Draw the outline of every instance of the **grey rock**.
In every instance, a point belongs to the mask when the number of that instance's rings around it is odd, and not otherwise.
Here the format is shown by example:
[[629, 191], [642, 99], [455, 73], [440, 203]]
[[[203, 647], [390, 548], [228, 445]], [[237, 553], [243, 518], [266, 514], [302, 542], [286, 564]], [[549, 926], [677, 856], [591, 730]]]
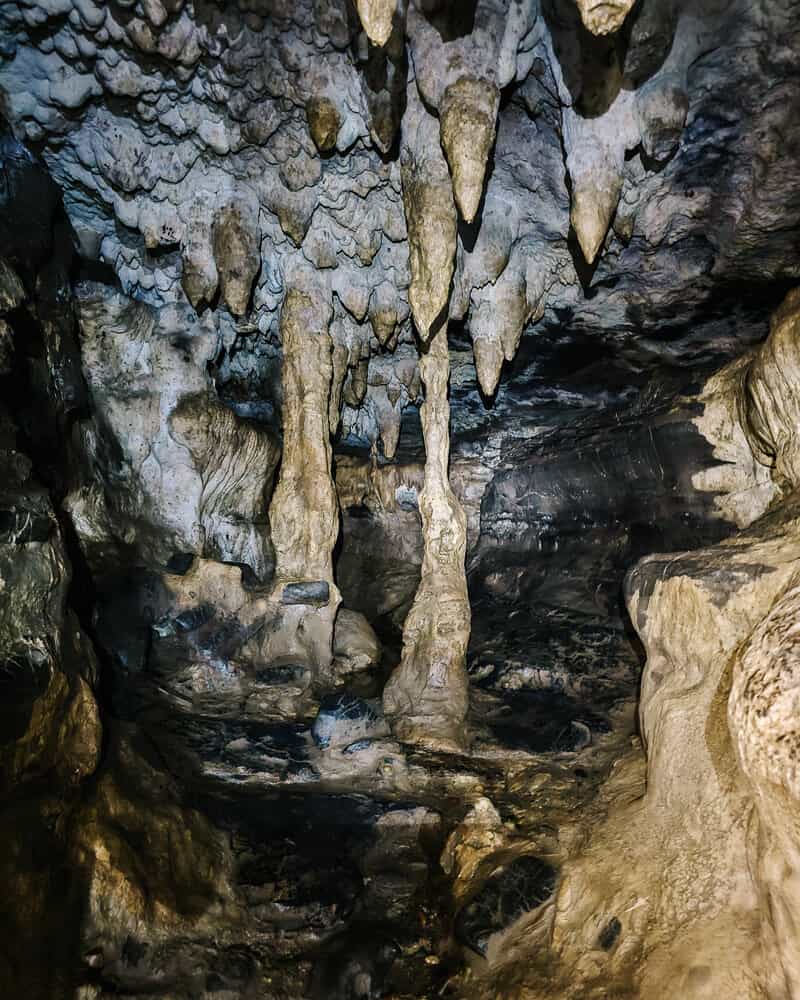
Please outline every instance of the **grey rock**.
[[327, 605], [330, 599], [330, 588], [327, 581], [321, 580], [317, 581], [308, 581], [288, 584], [282, 589], [281, 602], [286, 605], [301, 605], [322, 606]]

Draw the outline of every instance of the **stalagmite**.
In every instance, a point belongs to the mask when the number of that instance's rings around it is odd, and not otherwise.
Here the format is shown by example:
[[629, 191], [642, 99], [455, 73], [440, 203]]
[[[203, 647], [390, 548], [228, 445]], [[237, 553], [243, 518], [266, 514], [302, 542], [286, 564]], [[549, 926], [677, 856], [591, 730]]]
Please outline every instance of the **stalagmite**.
[[314, 670], [323, 674], [332, 662], [333, 627], [340, 598], [334, 583], [332, 553], [338, 534], [338, 503], [331, 475], [329, 400], [333, 376], [332, 343], [328, 328], [331, 317], [330, 304], [318, 290], [293, 287], [288, 290], [281, 312], [283, 409], [283, 451], [279, 481], [272, 498], [269, 511], [276, 562], [271, 601], [276, 618], [275, 627], [268, 628], [260, 643], [260, 652], [267, 661], [301, 657]]
[[0, 0], [0, 896], [0, 998], [31, 1000], [371, 1000], [800, 1000], [800, 292], [776, 305], [800, 280], [798, 0]]
[[421, 410], [426, 451], [424, 487], [418, 502], [423, 522], [424, 550], [421, 581], [404, 627], [402, 660], [383, 691], [384, 709], [399, 739], [448, 749], [460, 748], [465, 738], [464, 723], [468, 705], [468, 688], [465, 659], [471, 620], [464, 562], [466, 545], [466, 515], [451, 490], [448, 477], [450, 409], [448, 399], [449, 362], [446, 327], [436, 332], [420, 361], [426, 397]]
[[441, 149], [436, 121], [424, 108], [413, 84], [409, 87], [407, 108], [403, 121], [403, 146], [401, 150], [401, 169], [403, 200], [408, 232], [411, 283], [408, 295], [415, 322], [423, 340], [427, 339], [435, 322], [447, 305], [454, 266], [457, 231], [457, 219], [449, 173]]
[[337, 501], [330, 473], [331, 455], [328, 404], [332, 375], [332, 346], [325, 317], [331, 313], [304, 292], [292, 287], [287, 294], [281, 314], [281, 332], [284, 356], [282, 372], [284, 440], [280, 477], [270, 507], [276, 558], [276, 574], [282, 581], [333, 580], [332, 551], [337, 535]]
[[392, 28], [392, 23], [396, 10], [396, 0], [357, 0], [357, 8], [359, 17], [366, 34], [375, 45], [382, 46], [388, 41]]

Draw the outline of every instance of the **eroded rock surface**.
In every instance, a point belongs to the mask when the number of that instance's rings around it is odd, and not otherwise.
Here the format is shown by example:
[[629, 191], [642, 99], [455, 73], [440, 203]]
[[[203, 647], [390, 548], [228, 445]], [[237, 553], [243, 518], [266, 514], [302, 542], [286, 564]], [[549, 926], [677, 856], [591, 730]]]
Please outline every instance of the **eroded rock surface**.
[[[777, 456], [789, 443], [773, 405], [791, 419], [793, 364], [774, 365], [774, 358], [796, 347], [797, 295], [791, 294], [774, 318], [769, 339], [752, 356], [717, 376], [746, 436], [760, 429], [750, 462], [743, 462], [743, 476], [752, 476], [752, 457], [768, 466], [783, 495], [766, 514], [756, 509], [747, 527], [715, 547], [642, 560], [628, 575], [626, 588], [629, 611], [648, 654], [641, 689], [640, 715], [647, 756], [647, 794], [623, 808], [613, 808], [573, 861], [564, 866], [552, 909], [542, 919], [548, 945], [530, 975], [518, 973], [528, 933], [515, 936], [510, 953], [498, 960], [498, 979], [511, 996], [600, 996], [613, 982], [615, 995], [654, 998], [676, 989], [686, 997], [792, 996], [797, 988], [796, 936], [786, 919], [793, 905], [792, 868], [795, 859], [793, 768], [787, 755], [795, 735], [793, 712], [791, 613], [796, 597], [798, 561], [797, 481]], [[706, 430], [728, 446], [733, 436], [724, 421], [709, 421]], [[764, 422], [766, 398], [773, 418]], [[641, 892], [642, 876], [650, 889]]]
[[449, 407], [447, 396], [449, 373], [446, 326], [434, 335], [421, 360], [422, 379], [427, 393], [422, 412], [426, 451], [424, 483], [419, 499], [424, 542], [420, 584], [404, 625], [402, 661], [384, 690], [384, 707], [396, 734], [404, 740], [435, 746], [459, 746], [464, 740], [463, 724], [467, 709], [466, 649], [470, 631], [470, 612], [465, 569], [466, 539], [466, 517], [449, 484]]
[[0, 9], [0, 679], [3, 689], [2, 823], [0, 993], [40, 1000], [159, 996], [173, 1000], [340, 1000], [445, 996], [787, 999], [797, 993], [794, 618], [798, 598], [797, 293], [776, 313], [767, 342], [767, 316], [800, 276], [797, 17], [792, 0], [668, 2], [373, 0], [193, 0], [14, 0]]

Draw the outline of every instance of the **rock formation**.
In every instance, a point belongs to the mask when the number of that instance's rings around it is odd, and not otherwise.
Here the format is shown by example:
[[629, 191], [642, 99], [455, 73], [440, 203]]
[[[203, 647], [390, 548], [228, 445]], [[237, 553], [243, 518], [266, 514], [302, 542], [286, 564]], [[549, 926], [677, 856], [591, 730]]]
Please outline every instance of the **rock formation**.
[[357, 6], [358, 14], [365, 31], [369, 38], [375, 45], [382, 46], [388, 41], [392, 28], [392, 21], [396, 14], [397, 0], [358, 0]]
[[[774, 315], [770, 337], [743, 363], [735, 362], [715, 379], [725, 384], [733, 418], [747, 436], [757, 462], [768, 467], [783, 496], [734, 536], [716, 546], [678, 554], [649, 556], [634, 567], [625, 581], [628, 609], [646, 650], [639, 712], [647, 762], [647, 790], [640, 799], [630, 787], [631, 758], [608, 783], [605, 819], [563, 869], [554, 902], [538, 916], [548, 945], [538, 940], [533, 972], [525, 974], [523, 952], [533, 938], [530, 926], [513, 938], [496, 974], [508, 996], [597, 997], [612, 988], [615, 996], [654, 998], [674, 991], [688, 998], [794, 996], [800, 982], [793, 909], [797, 803], [791, 747], [796, 740], [792, 616], [797, 599], [798, 545], [797, 477], [790, 472], [796, 409], [794, 386], [800, 324], [800, 295], [794, 292]], [[715, 446], [731, 438], [723, 423], [706, 424]], [[740, 468], [744, 478], [753, 476], [749, 463]]]
[[464, 740], [463, 726], [467, 710], [466, 652], [470, 627], [470, 612], [464, 563], [466, 546], [466, 517], [448, 482], [450, 409], [447, 397], [449, 370], [446, 326], [434, 335], [421, 359], [422, 379], [426, 393], [422, 416], [426, 455], [423, 488], [419, 498], [424, 544], [420, 583], [403, 629], [403, 659], [383, 691], [384, 708], [399, 739], [440, 747], [458, 747]]
[[0, 681], [2, 685], [0, 995], [43, 1000], [364, 1000], [445, 997], [786, 1000], [800, 996], [795, 622], [800, 592], [800, 347], [800, 69], [795, 0], [191, 0], [12, 0], [0, 6]]

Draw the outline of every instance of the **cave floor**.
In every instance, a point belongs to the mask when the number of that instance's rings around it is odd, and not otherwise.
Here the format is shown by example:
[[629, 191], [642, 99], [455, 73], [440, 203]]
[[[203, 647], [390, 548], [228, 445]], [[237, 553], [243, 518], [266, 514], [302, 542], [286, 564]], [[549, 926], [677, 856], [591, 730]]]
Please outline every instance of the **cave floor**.
[[[641, 658], [619, 618], [540, 605], [522, 609], [483, 596], [474, 602], [470, 664], [469, 751], [455, 755], [402, 744], [389, 735], [379, 714], [379, 678], [363, 681], [357, 692], [324, 701], [318, 719], [254, 718], [224, 689], [189, 693], [186, 674], [170, 686], [164, 668], [128, 674], [117, 682], [110, 763], [122, 788], [131, 759], [143, 756], [176, 779], [182, 806], [198, 810], [232, 845], [231, 881], [236, 917], [211, 939], [202, 932], [131, 944], [125, 957], [96, 974], [106, 996], [163, 990], [166, 966], [175, 982], [184, 982], [187, 968], [206, 968], [200, 996], [307, 997], [430, 997], [468, 994], [470, 981], [486, 969], [511, 925], [530, 918], [553, 892], [559, 868], [599, 816], [598, 788], [621, 756], [637, 752], [635, 702]], [[190, 645], [204, 624], [188, 621], [179, 639]], [[181, 644], [172, 641], [170, 657], [180, 657]]]

